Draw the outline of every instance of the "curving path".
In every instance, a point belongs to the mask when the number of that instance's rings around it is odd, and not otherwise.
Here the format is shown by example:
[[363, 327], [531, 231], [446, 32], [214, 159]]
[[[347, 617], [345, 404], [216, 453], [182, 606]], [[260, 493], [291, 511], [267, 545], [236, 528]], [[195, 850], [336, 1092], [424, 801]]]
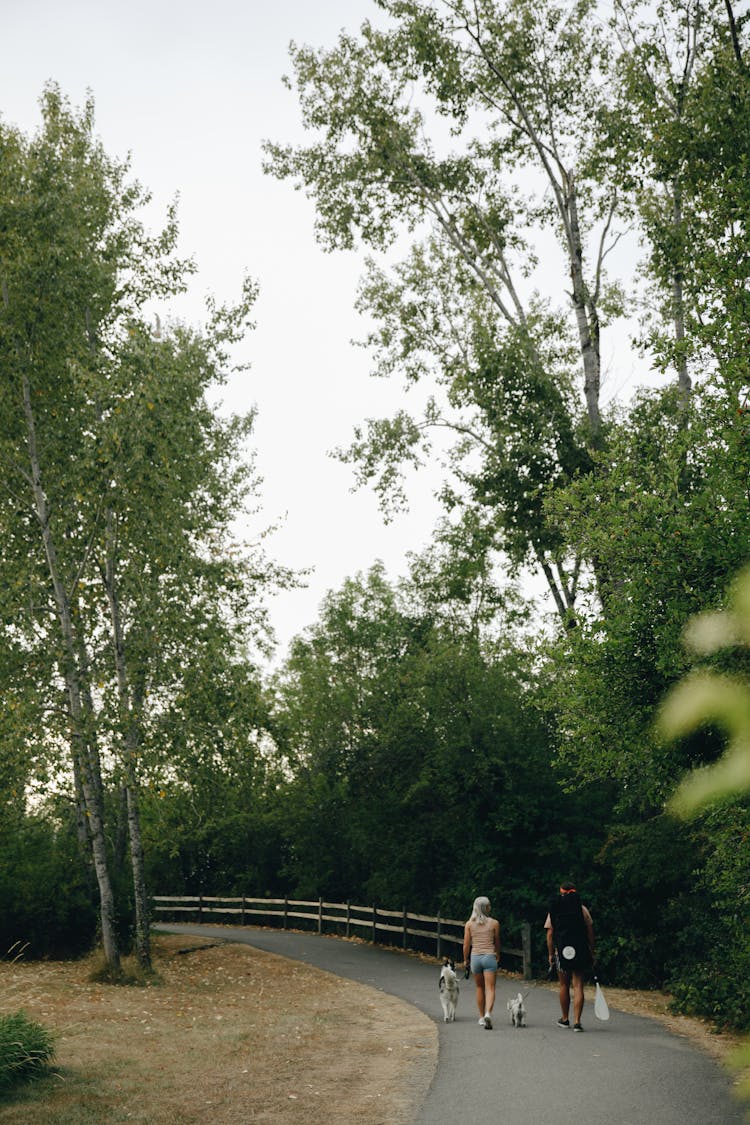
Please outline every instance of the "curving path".
[[516, 1031], [507, 1024], [505, 1002], [518, 991], [518, 983], [499, 976], [493, 1032], [478, 1028], [473, 983], [463, 979], [456, 1023], [444, 1025], [438, 997], [436, 966], [382, 948], [351, 943], [333, 937], [253, 928], [168, 924], [154, 929], [240, 942], [314, 966], [396, 996], [416, 1006], [439, 1023], [439, 1059], [435, 1077], [414, 1125], [456, 1125], [469, 1120], [478, 1125], [556, 1125], [566, 1120], [602, 1125], [725, 1125], [743, 1120], [743, 1111], [732, 1098], [730, 1081], [715, 1062], [650, 1019], [614, 1012], [606, 1025], [595, 1020], [588, 998], [583, 1020], [586, 1032], [582, 1035], [554, 1026], [559, 1013], [556, 993], [546, 988], [535, 988], [526, 999], [529, 1027]]

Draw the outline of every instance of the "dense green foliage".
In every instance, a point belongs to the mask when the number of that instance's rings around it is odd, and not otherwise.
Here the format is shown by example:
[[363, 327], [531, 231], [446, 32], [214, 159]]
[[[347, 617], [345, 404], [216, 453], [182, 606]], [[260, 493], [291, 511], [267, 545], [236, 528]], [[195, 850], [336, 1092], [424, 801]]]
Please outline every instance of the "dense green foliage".
[[[9, 373], [0, 451], [12, 487], [0, 504], [2, 531], [0, 778], [8, 800], [0, 821], [6, 944], [29, 940], [32, 954], [78, 951], [92, 933], [94, 868], [110, 864], [120, 929], [132, 927], [138, 887], [127, 869], [136, 798], [147, 882], [156, 892], [317, 896], [464, 917], [477, 893], [489, 894], [511, 945], [521, 920], [531, 921], [539, 954], [547, 901], [562, 879], [573, 878], [594, 915], [601, 976], [619, 985], [670, 986], [680, 1006], [738, 1028], [748, 1025], [750, 840], [747, 798], [724, 785], [691, 821], [676, 820], [670, 799], [686, 773], [723, 762], [738, 733], [710, 708], [666, 737], [657, 722], [663, 699], [697, 661], [688, 685], [730, 683], [743, 700], [750, 669], [738, 631], [690, 653], [682, 639], [694, 614], [725, 607], [734, 576], [750, 558], [750, 94], [748, 26], [721, 3], [665, 3], [658, 12], [619, 0], [607, 26], [587, 0], [571, 6], [515, 0], [376, 0], [384, 19], [324, 50], [293, 48], [294, 79], [311, 143], [296, 148], [268, 145], [269, 170], [309, 190], [328, 247], [412, 245], [401, 263], [368, 262], [360, 295], [376, 374], [430, 384], [423, 414], [366, 420], [343, 455], [390, 509], [405, 502], [401, 469], [430, 459], [437, 430], [453, 434], [441, 494], [446, 510], [432, 542], [397, 582], [378, 563], [333, 591], [265, 684], [249, 651], [263, 634], [265, 589], [282, 573], [234, 547], [230, 521], [255, 487], [241, 452], [253, 419], [222, 419], [206, 403], [246, 325], [255, 290], [249, 284], [235, 309], [214, 310], [203, 333], [177, 326], [155, 331], [143, 320], [142, 299], [179, 289], [187, 267], [173, 261], [174, 227], [151, 241], [131, 215], [140, 195], [92, 141], [90, 116], [73, 116], [54, 92], [47, 92], [44, 143], [32, 150], [14, 130], [3, 131], [0, 346]], [[602, 344], [625, 299], [642, 317], [641, 344], [659, 384], [617, 407], [602, 400]], [[605, 267], [627, 223], [638, 228], [643, 258], [624, 285], [607, 279]], [[99, 759], [103, 826], [100, 854], [91, 851], [79, 786]], [[531, 569], [545, 581], [555, 609], [551, 620], [513, 584]], [[67, 246], [67, 286], [35, 284], [53, 272], [54, 246]], [[74, 197], [100, 237], [91, 247], [68, 206]], [[27, 469], [31, 420], [40, 436], [40, 457]], [[72, 195], [46, 206], [55, 175]], [[128, 261], [142, 285], [119, 291]]]
[[578, 866], [587, 844], [566, 830], [549, 830], [561, 819], [565, 824], [581, 814], [581, 800], [561, 795], [550, 762], [548, 730], [536, 706], [533, 661], [505, 639], [482, 645], [476, 632], [450, 626], [418, 602], [418, 591], [391, 587], [378, 567], [365, 578], [351, 581], [325, 603], [319, 624], [296, 642], [277, 684], [276, 741], [294, 776], [286, 796], [287, 874], [297, 893], [405, 904], [461, 917], [480, 884], [516, 923], [533, 913], [549, 870], [562, 862]]
[[0, 1016], [0, 1090], [5, 1091], [20, 1082], [26, 1081], [42, 1073], [54, 1054], [53, 1038], [50, 1032], [41, 1025], [28, 1019], [22, 1011], [11, 1014]]
[[0, 829], [0, 895], [6, 905], [0, 916], [0, 948], [4, 951], [23, 944], [25, 959], [54, 956], [73, 956], [89, 950], [96, 925], [94, 889], [91, 871], [82, 863], [73, 818], [69, 817], [67, 823], [56, 825], [50, 817], [16, 815], [4, 818]]

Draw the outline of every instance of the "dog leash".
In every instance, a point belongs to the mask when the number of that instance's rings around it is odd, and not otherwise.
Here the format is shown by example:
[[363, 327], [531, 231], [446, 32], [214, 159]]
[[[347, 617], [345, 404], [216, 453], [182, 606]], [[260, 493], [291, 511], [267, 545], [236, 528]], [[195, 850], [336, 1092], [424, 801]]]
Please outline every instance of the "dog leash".
[[525, 1000], [528, 995], [536, 988], [540, 981], [534, 981], [526, 992], [522, 996], [522, 1000]]

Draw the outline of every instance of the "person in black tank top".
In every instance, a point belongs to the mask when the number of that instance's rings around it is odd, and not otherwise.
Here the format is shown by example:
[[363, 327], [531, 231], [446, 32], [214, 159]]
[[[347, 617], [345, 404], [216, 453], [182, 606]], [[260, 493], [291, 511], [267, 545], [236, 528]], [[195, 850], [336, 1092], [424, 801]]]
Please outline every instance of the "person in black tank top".
[[584, 1003], [584, 973], [592, 967], [594, 959], [594, 938], [593, 923], [588, 909], [582, 902], [573, 882], [565, 882], [561, 885], [559, 894], [550, 904], [545, 925], [550, 968], [556, 967], [558, 975], [561, 1017], [558, 1021], [558, 1027], [569, 1028], [570, 994], [571, 980], [573, 985], [574, 1031], [583, 1032], [581, 1020]]

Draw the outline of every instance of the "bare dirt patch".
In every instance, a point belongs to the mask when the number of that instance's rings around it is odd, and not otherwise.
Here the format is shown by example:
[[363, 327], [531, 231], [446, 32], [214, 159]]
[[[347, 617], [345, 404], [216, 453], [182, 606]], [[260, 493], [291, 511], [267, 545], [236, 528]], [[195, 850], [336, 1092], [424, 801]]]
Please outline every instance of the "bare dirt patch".
[[147, 986], [115, 986], [90, 983], [91, 962], [0, 965], [0, 1012], [21, 1009], [56, 1033], [56, 1074], [0, 1100], [0, 1120], [9, 1125], [112, 1125], [122, 1122], [161, 1125], [273, 1123], [277, 1125], [344, 1125], [408, 1125], [432, 1080], [437, 1054], [437, 1027], [430, 1019], [400, 1000], [321, 971], [245, 946], [213, 943], [181, 935], [160, 935], [155, 942], [158, 983]]

